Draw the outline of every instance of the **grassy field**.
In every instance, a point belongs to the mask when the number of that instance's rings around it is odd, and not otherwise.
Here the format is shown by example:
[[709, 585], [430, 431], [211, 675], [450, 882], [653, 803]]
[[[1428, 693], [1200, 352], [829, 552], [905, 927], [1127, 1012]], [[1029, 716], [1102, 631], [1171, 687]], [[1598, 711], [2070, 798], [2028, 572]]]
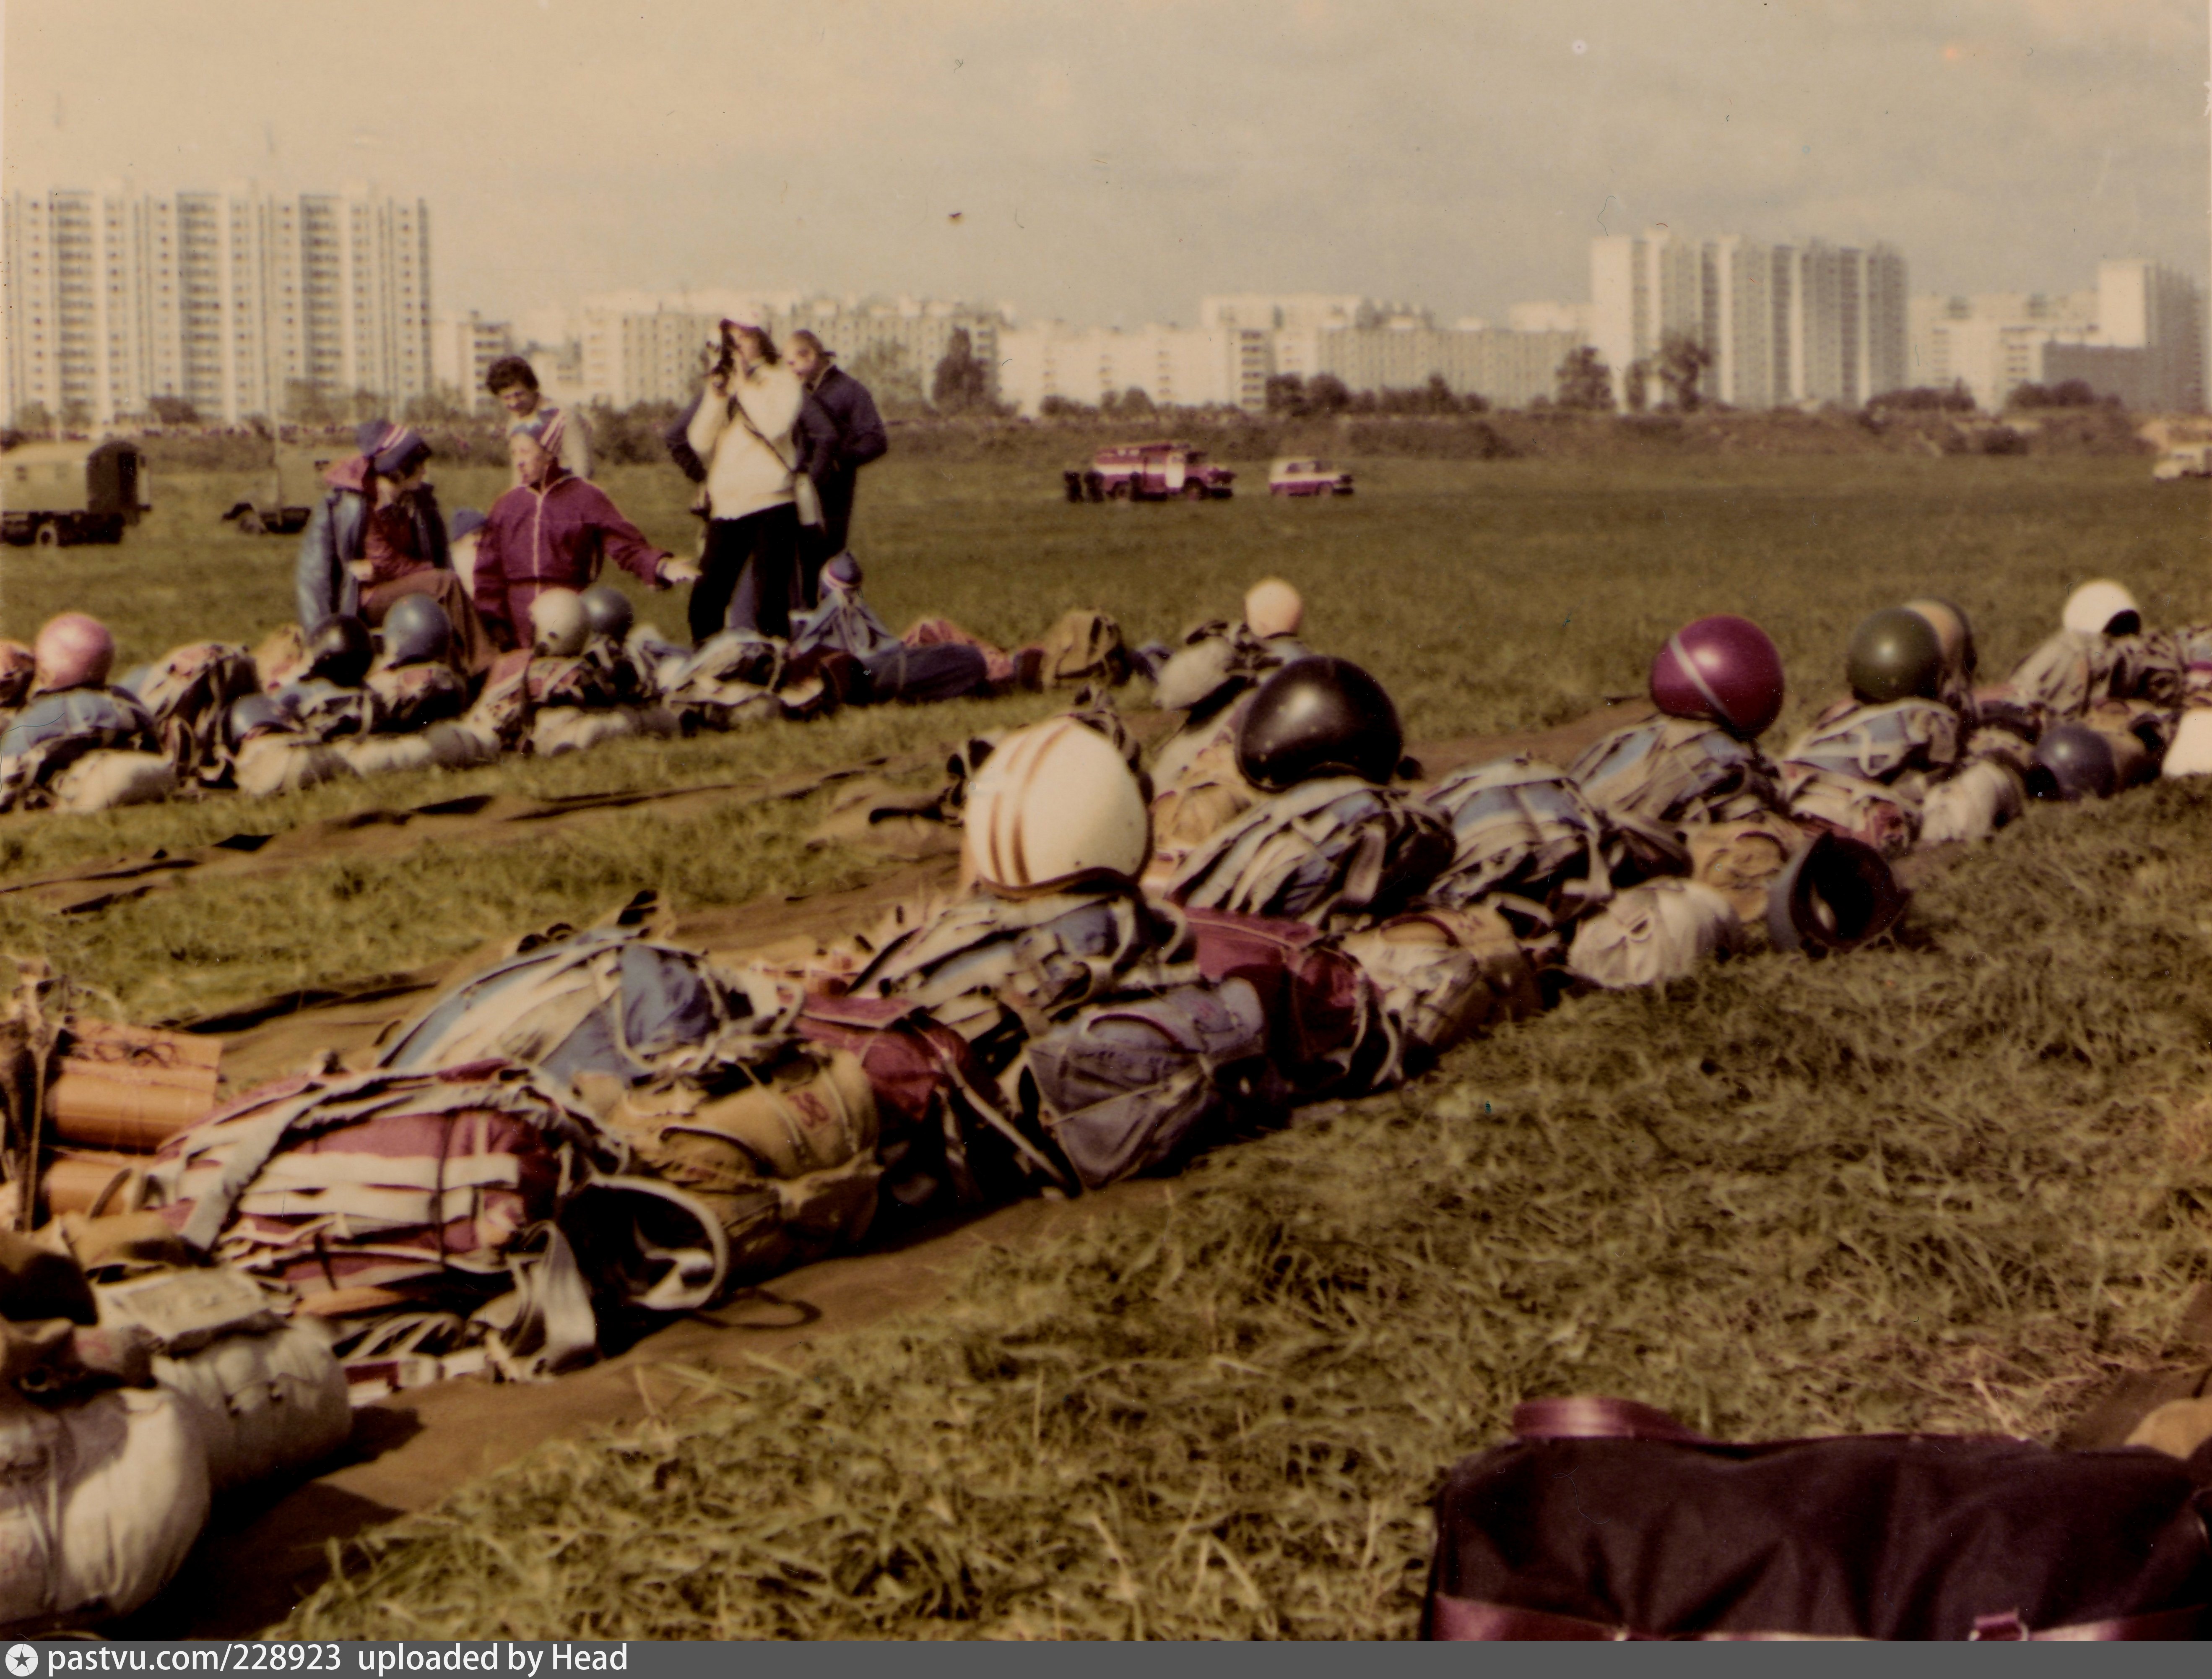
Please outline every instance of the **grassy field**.
[[[2039, 809], [1920, 894], [1897, 946], [1826, 964], [1771, 955], [1723, 964], [1659, 992], [1593, 996], [1461, 1048], [1428, 1080], [1210, 1157], [1178, 1184], [1173, 1205], [975, 1265], [943, 1312], [823, 1345], [803, 1372], [714, 1391], [661, 1423], [550, 1448], [376, 1538], [287, 1628], [289, 1635], [1094, 1634], [1391, 1636], [1410, 1632], [1428, 1539], [1425, 1503], [1451, 1458], [1495, 1438], [1524, 1394], [1607, 1390], [1663, 1405], [1724, 1434], [1901, 1427], [2049, 1431], [2106, 1371], [2158, 1357], [2192, 1282], [2212, 1274], [2212, 918], [2211, 791], [2168, 784], [2094, 808]], [[1964, 605], [1998, 674], [2049, 631], [2073, 582], [2122, 577], [2161, 624], [2212, 617], [2205, 486], [2153, 487], [2138, 459], [1882, 456], [1613, 463], [1360, 461], [1361, 493], [1348, 502], [1067, 507], [1051, 476], [896, 459], [869, 472], [856, 540], [886, 618], [941, 612], [1014, 642], [1072, 605], [1103, 605], [1141, 639], [1231, 610], [1246, 581], [1274, 571], [1306, 590], [1312, 642], [1371, 665], [1423, 739], [1559, 721], [1641, 685], [1652, 647], [1694, 613], [1747, 611], [1775, 634], [1793, 681], [1784, 735], [1839, 688], [1843, 641], [1866, 611], [1931, 591]], [[0, 897], [0, 946], [44, 952], [143, 1019], [424, 963], [653, 884], [683, 906], [850, 884], [873, 865], [799, 845], [820, 800], [702, 817], [651, 814], [497, 849], [455, 843], [377, 862], [334, 861], [241, 885], [191, 885], [69, 918]], [[192, 844], [475, 789], [556, 793], [730, 781], [903, 751], [1036, 715], [1049, 700], [1026, 697], [336, 788], [254, 805], [228, 798], [91, 818], [0, 817], [0, 883], [91, 856]], [[107, 616], [135, 661], [193, 635], [252, 640], [289, 610], [290, 545], [220, 526], [221, 484], [161, 478], [155, 515], [118, 550], [5, 551], [0, 633], [20, 636], [70, 605]], [[676, 475], [635, 468], [608, 486], [658, 540], [690, 539]], [[483, 505], [495, 480], [445, 470], [442, 499]]]

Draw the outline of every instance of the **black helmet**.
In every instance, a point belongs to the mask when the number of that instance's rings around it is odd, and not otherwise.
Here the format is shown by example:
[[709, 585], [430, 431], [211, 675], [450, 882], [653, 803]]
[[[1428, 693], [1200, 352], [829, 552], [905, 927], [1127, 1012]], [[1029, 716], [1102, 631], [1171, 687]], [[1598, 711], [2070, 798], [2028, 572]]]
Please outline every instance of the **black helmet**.
[[2102, 733], [2083, 724], [2065, 721], [2049, 727], [2039, 739], [2027, 778], [2027, 791], [2033, 797], [2072, 803], [2085, 798], [2108, 798], [2118, 789], [2118, 764], [2112, 745]]
[[1394, 704], [1379, 683], [1364, 670], [1343, 659], [1310, 654], [1282, 666], [1261, 682], [1238, 727], [1236, 749], [1238, 769], [1254, 785], [1273, 792], [1331, 775], [1356, 775], [1375, 783], [1388, 783], [1397, 769], [1402, 749], [1402, 731]]
[[320, 677], [343, 687], [359, 687], [374, 658], [374, 648], [368, 628], [358, 617], [341, 614], [325, 618], [308, 635], [306, 648], [307, 661], [305, 675]]
[[634, 620], [634, 609], [628, 597], [617, 588], [606, 584], [597, 584], [583, 591], [580, 597], [589, 635], [622, 642], [627, 636]]
[[1852, 950], [1886, 932], [1901, 915], [1906, 898], [1888, 862], [1872, 847], [1859, 840], [1823, 830], [1801, 849], [1770, 888], [1765, 925], [1775, 948], [1816, 956]]
[[283, 708], [269, 694], [255, 692], [242, 697], [232, 703], [226, 720], [229, 743], [234, 748], [243, 745], [252, 733], [263, 728], [289, 727], [289, 720]]
[[1918, 612], [1901, 607], [1876, 611], [1863, 621], [1852, 635], [1847, 658], [1847, 680], [1856, 697], [1869, 704], [1884, 704], [1911, 697], [1935, 698], [1942, 690], [1946, 667], [1945, 649], [1935, 626]]
[[427, 595], [405, 594], [391, 605], [382, 627], [385, 655], [388, 666], [446, 661], [453, 644], [451, 624], [442, 608]]

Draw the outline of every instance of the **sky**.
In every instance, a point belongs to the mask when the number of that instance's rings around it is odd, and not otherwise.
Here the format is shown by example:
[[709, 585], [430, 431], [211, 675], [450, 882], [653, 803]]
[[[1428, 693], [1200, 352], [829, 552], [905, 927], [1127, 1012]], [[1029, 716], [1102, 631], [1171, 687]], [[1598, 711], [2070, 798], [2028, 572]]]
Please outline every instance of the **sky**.
[[1194, 323], [1202, 294], [1243, 290], [1352, 292], [1500, 320], [1513, 301], [1588, 298], [1589, 238], [1662, 223], [1688, 234], [1892, 243], [1905, 252], [1914, 292], [2086, 289], [2101, 257], [2151, 256], [2203, 278], [2208, 264], [2208, 7], [2203, 0], [5, 0], [0, 178], [11, 192], [126, 178], [155, 192], [249, 178], [288, 192], [367, 181], [430, 204], [434, 307], [539, 320], [592, 291], [717, 286], [963, 297], [1085, 324]]

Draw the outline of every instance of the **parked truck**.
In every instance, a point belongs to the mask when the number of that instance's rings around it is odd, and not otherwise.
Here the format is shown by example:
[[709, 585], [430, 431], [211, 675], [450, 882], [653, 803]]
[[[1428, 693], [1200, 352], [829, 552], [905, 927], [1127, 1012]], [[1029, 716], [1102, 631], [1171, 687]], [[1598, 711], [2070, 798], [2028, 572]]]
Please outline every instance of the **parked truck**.
[[344, 450], [331, 444], [311, 449], [279, 444], [274, 447], [271, 462], [252, 496], [237, 501], [219, 517], [225, 521], [234, 521], [241, 533], [291, 535], [301, 531], [308, 522], [313, 505], [324, 493], [323, 472], [335, 461], [343, 458]]
[[1112, 445], [1098, 450], [1089, 469], [1071, 469], [1063, 474], [1066, 498], [1072, 502], [1116, 500], [1155, 501], [1179, 498], [1194, 501], [1230, 498], [1234, 471], [1207, 461], [1204, 452], [1178, 441]]
[[124, 439], [25, 443], [0, 454], [0, 538], [11, 544], [50, 547], [83, 543], [119, 544], [125, 530], [150, 508], [150, 481], [143, 452]]

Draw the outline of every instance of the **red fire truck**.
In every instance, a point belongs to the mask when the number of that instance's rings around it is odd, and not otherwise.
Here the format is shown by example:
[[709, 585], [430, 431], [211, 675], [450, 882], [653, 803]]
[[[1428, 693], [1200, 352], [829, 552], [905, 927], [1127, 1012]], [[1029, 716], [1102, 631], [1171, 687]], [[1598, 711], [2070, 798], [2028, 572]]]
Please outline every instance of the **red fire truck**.
[[1069, 502], [1116, 500], [1227, 499], [1232, 495], [1233, 471], [1209, 462], [1202, 451], [1178, 441], [1113, 445], [1098, 450], [1088, 470], [1069, 470], [1062, 476]]

